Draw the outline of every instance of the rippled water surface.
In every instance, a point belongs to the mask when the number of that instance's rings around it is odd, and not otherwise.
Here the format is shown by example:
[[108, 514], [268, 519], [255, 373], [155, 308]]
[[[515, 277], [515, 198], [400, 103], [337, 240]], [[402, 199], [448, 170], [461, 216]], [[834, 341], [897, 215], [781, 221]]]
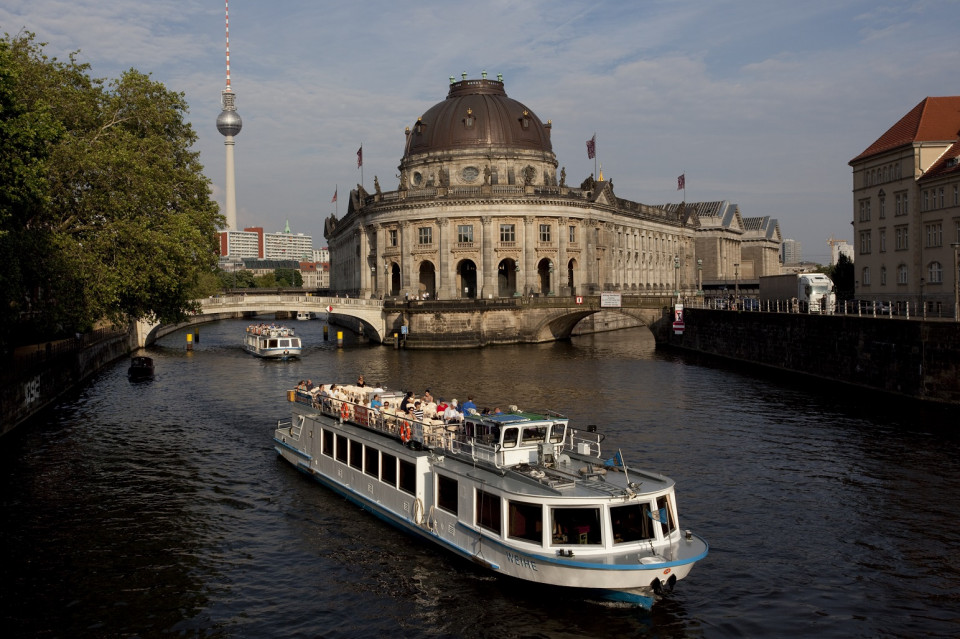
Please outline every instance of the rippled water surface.
[[[244, 321], [226, 321], [202, 327], [194, 352], [185, 352], [185, 333], [172, 334], [147, 351], [156, 360], [156, 379], [131, 384], [120, 361], [55, 410], [3, 441], [0, 626], [7, 637], [99, 637], [151, 636], [258, 637], [908, 637], [960, 635], [960, 454], [957, 411], [921, 410], [894, 400], [855, 395], [826, 383], [811, 384], [658, 352], [645, 328], [577, 338], [568, 343], [455, 351], [402, 351], [348, 342], [337, 350], [334, 327], [324, 343], [321, 321], [296, 323], [308, 346], [300, 362], [267, 362], [250, 357], [240, 347]], [[676, 479], [681, 525], [706, 537], [712, 552], [650, 613], [581, 601], [571, 592], [498, 579], [428, 544], [410, 538], [310, 481], [277, 458], [270, 442], [276, 421], [290, 417], [283, 391], [302, 379], [351, 382], [362, 372], [368, 381], [463, 401], [470, 392], [481, 406], [553, 407], [582, 425], [595, 423], [631, 465], [651, 468]]]

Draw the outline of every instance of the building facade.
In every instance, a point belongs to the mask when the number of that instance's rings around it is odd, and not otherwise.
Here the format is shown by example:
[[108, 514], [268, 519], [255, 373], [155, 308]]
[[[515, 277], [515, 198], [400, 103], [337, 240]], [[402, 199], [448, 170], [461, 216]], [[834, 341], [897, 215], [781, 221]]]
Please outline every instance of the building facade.
[[903, 311], [909, 306], [912, 314], [953, 315], [958, 274], [955, 264], [957, 245], [960, 241], [960, 171], [957, 167], [960, 135], [960, 96], [925, 98], [864, 151], [849, 162], [853, 176], [853, 220], [856, 257], [856, 296], [861, 299], [889, 301]]
[[[611, 181], [591, 175], [578, 185], [570, 185], [552, 150], [550, 121], [542, 122], [528, 107], [508, 97], [501, 79], [491, 80], [452, 80], [447, 98], [426, 111], [406, 131], [405, 150], [399, 166], [399, 185], [395, 191], [382, 191], [376, 177], [372, 195], [360, 185], [351, 192], [347, 212], [341, 221], [331, 215], [324, 227], [330, 250], [331, 289], [362, 296], [415, 296], [429, 299], [490, 298], [535, 295], [581, 295], [612, 291], [628, 294], [696, 294], [700, 279], [717, 275], [702, 271], [740, 262], [744, 235], [756, 234], [757, 263], [777, 262], [780, 235], [766, 237], [769, 221], [762, 231], [700, 225], [699, 205], [647, 205], [616, 197]], [[724, 261], [709, 266], [697, 261], [700, 241], [715, 236], [724, 244]]]

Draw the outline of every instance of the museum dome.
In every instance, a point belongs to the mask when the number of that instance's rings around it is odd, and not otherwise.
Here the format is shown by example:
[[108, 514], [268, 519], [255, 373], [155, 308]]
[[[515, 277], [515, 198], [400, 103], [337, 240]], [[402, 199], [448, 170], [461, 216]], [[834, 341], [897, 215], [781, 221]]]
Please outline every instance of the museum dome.
[[463, 80], [454, 83], [452, 76], [448, 94], [445, 100], [428, 109], [408, 130], [404, 160], [423, 154], [477, 150], [504, 149], [552, 154], [549, 122], [545, 125], [528, 107], [506, 95], [502, 79], [488, 80], [485, 72], [483, 79]]

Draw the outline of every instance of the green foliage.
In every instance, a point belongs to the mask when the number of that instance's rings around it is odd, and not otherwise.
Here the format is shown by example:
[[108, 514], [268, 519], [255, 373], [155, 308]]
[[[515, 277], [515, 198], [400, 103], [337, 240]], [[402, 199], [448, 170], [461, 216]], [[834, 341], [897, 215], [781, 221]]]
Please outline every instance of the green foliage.
[[170, 91], [133, 68], [109, 83], [89, 77], [87, 65], [47, 58], [31, 33], [0, 39], [0, 243], [5, 259], [0, 269], [0, 283], [5, 296], [0, 318], [7, 327], [26, 317], [49, 332], [85, 330], [104, 318], [120, 324], [132, 319], [182, 320], [192, 309], [191, 299], [208, 286], [216, 265], [217, 229], [223, 224], [195, 151], [190, 150], [197, 136], [185, 119], [187, 107], [183, 94]]
[[838, 301], [848, 300], [853, 299], [855, 292], [855, 272], [854, 263], [845, 255], [841, 253], [838, 258], [837, 264], [833, 266], [829, 274], [835, 286]]
[[274, 288], [278, 286], [275, 275], [274, 273], [265, 273], [264, 275], [258, 276], [254, 278], [255, 282], [255, 286], [259, 288]]
[[233, 272], [221, 271], [218, 274], [222, 289], [247, 288], [253, 288], [256, 286], [252, 272], [247, 270], [238, 270]]
[[302, 287], [303, 281], [302, 275], [299, 270], [295, 269], [279, 268], [274, 271], [276, 286], [287, 287]]

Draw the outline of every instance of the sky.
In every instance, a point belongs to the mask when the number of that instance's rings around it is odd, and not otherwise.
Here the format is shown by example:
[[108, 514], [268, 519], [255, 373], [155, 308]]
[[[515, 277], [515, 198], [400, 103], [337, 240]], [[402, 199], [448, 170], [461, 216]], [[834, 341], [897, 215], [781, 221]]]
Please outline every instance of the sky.
[[[778, 220], [782, 237], [801, 241], [804, 260], [829, 263], [828, 237], [852, 241], [852, 177], [848, 163], [925, 97], [955, 94], [959, 89], [960, 50], [955, 46], [960, 0], [620, 0], [407, 1], [235, 0], [230, 3], [230, 74], [243, 127], [234, 146], [239, 226], [257, 226], [312, 235], [315, 248], [324, 247], [323, 220], [331, 214], [345, 215], [349, 191], [362, 181], [371, 192], [375, 175], [384, 190], [396, 190], [406, 128], [447, 94], [450, 78], [503, 75], [506, 93], [552, 125], [553, 150], [573, 186], [595, 170], [584, 143], [596, 134], [597, 160], [618, 197], [651, 205], [682, 201], [676, 177], [686, 175], [686, 201], [731, 201], [745, 217], [770, 216]], [[5, 0], [0, 7], [0, 29], [7, 33], [34, 32], [48, 56], [66, 59], [74, 50], [96, 78], [114, 79], [132, 67], [186, 96], [201, 158], [215, 201], [224, 206], [225, 148], [215, 125], [226, 76], [224, 1], [218, 0]], [[357, 169], [357, 149], [363, 145], [363, 169]]]

